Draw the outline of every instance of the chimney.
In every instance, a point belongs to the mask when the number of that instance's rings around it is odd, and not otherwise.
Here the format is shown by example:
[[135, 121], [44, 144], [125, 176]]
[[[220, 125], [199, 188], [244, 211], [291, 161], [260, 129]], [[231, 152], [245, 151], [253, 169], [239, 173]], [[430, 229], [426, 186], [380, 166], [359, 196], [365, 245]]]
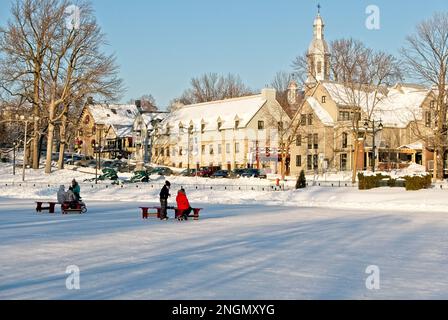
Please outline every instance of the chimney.
[[94, 104], [94, 100], [93, 97], [89, 96], [87, 99], [87, 105], [93, 105]]
[[135, 105], [140, 113], [142, 113], [143, 109], [142, 111], [142, 107], [141, 100], [135, 100]]
[[261, 94], [266, 100], [271, 101], [276, 100], [276, 90], [272, 88], [264, 88], [263, 90], [262, 88]]

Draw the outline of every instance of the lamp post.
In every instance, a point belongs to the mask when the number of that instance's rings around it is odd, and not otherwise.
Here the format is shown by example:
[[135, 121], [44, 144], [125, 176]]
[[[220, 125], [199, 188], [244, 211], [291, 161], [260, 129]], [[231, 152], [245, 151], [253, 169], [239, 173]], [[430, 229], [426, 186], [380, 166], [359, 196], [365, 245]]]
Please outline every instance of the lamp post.
[[376, 152], [376, 134], [381, 131], [382, 131], [384, 127], [382, 123], [382, 120], [379, 120], [379, 124], [377, 126], [377, 121], [373, 120], [370, 120], [366, 119], [364, 125], [365, 130], [366, 128], [366, 134], [370, 129], [372, 130], [373, 138], [373, 145], [372, 150], [373, 148], [372, 167], [372, 172], [375, 172]]
[[16, 151], [17, 143], [18, 142], [14, 141], [13, 146], [13, 174], [15, 177], [16, 173]]

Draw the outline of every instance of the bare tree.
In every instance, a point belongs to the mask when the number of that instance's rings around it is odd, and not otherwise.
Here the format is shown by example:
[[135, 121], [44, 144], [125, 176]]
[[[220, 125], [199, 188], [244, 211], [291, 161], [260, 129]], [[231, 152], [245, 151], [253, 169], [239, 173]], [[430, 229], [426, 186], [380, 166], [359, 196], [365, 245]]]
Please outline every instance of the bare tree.
[[[4, 28], [0, 27], [0, 51], [2, 54], [0, 58], [0, 89], [10, 97], [23, 99], [29, 102], [33, 107], [32, 113], [36, 117], [42, 117], [42, 106], [40, 103], [42, 70], [44, 58], [47, 53], [58, 23], [59, 22], [52, 17], [57, 15], [58, 10], [56, 5], [60, 0], [48, 0], [44, 1], [34, 0], [19, 0], [12, 4], [11, 13], [12, 17]], [[38, 158], [39, 124], [36, 120], [34, 124], [32, 148], [32, 165], [35, 170], [39, 167]]]
[[129, 104], [133, 104], [138, 100], [140, 101], [142, 110], [145, 112], [154, 112], [158, 111], [158, 109], [155, 98], [150, 94], [146, 94], [136, 99], [131, 99], [129, 102]]
[[[292, 106], [288, 98], [289, 91], [289, 87], [293, 81], [296, 82], [296, 78], [294, 73], [290, 73], [283, 71], [281, 71], [276, 73], [276, 74], [270, 85], [272, 88], [276, 89], [276, 98], [279, 103], [287, 113], [291, 117], [293, 117], [296, 111], [295, 106]], [[299, 100], [302, 97], [296, 94], [296, 98]], [[300, 101], [297, 101], [296, 104], [300, 104]]]
[[350, 129], [352, 134], [353, 146], [353, 167], [352, 182], [356, 181], [358, 167], [359, 141], [361, 139], [365, 141], [368, 133], [361, 122], [363, 116], [367, 120], [380, 120], [374, 118], [379, 105], [383, 99], [387, 98], [387, 92], [386, 87], [401, 79], [401, 71], [397, 59], [393, 56], [381, 51], [375, 51], [366, 47], [361, 42], [351, 39], [343, 39], [335, 41], [331, 44], [332, 50], [332, 60], [335, 62], [332, 68], [333, 78], [339, 80], [332, 85], [330, 94], [337, 99], [338, 105], [350, 115], [346, 120], [350, 121]]
[[175, 100], [185, 105], [220, 100], [230, 98], [234, 98], [249, 95], [253, 93], [242, 81], [240, 77], [230, 74], [226, 76], [220, 75], [216, 73], [209, 73], [191, 79], [191, 86], [189, 89], [185, 90], [181, 97]]
[[433, 112], [436, 119], [436, 125], [431, 135], [419, 134], [421, 138], [427, 142], [427, 147], [434, 149], [434, 179], [438, 180], [443, 178], [444, 168], [444, 158], [448, 147], [447, 134], [447, 94], [448, 72], [448, 13], [437, 13], [427, 20], [418, 25], [415, 33], [407, 37], [405, 47], [400, 51], [404, 60], [408, 74], [424, 84], [434, 88], [435, 99], [435, 103]]
[[[106, 44], [105, 37], [95, 19], [92, 7], [89, 1], [80, 1], [75, 4], [80, 13], [78, 21], [70, 27], [67, 23], [66, 11], [70, 4], [65, 0], [17, 0], [12, 11], [13, 17], [7, 28], [1, 31], [0, 49], [3, 53], [2, 65], [9, 64], [2, 82], [2, 88], [10, 94], [24, 97], [33, 104], [35, 113], [46, 120], [47, 126], [47, 140], [46, 173], [50, 173], [54, 134], [56, 125], [61, 125], [63, 137], [65, 133], [68, 110], [80, 100], [84, 100], [88, 95], [96, 95], [111, 99], [115, 99], [122, 89], [122, 81], [117, 76], [117, 69], [114, 57], [101, 53], [102, 47]], [[62, 154], [65, 146], [65, 139], [62, 139], [62, 150]]]

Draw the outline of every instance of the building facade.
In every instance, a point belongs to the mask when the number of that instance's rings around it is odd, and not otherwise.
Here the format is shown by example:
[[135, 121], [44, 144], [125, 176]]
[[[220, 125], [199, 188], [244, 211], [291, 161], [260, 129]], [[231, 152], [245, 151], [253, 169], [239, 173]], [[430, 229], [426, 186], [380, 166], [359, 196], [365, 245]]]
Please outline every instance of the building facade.
[[218, 166], [224, 169], [232, 170], [238, 168], [263, 168], [270, 172], [278, 172], [279, 154], [278, 149], [283, 130], [290, 124], [290, 118], [276, 100], [276, 91], [272, 89], [264, 89], [261, 94], [245, 97], [185, 106], [171, 113], [154, 132], [153, 162], [158, 164], [182, 168], [197, 168], [209, 166]]

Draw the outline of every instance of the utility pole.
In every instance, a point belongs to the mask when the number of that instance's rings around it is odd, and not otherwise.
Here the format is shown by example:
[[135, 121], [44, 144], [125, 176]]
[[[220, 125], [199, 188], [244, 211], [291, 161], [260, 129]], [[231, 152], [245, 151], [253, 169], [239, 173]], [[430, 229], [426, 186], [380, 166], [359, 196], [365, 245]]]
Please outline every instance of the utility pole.
[[13, 174], [15, 177], [16, 173], [16, 149], [17, 143], [16, 140], [13, 144]]

